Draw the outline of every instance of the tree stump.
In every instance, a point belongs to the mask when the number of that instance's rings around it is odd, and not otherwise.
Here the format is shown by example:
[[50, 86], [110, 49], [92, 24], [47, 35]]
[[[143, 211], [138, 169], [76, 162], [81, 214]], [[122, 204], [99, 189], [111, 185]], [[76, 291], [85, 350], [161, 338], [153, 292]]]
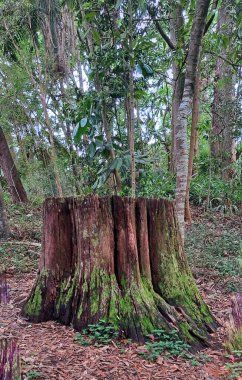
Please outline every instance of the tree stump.
[[20, 358], [19, 348], [15, 339], [9, 339], [3, 338], [1, 339], [0, 340], [0, 379], [3, 380], [18, 380], [22, 379], [21, 369]]
[[38, 322], [54, 319], [66, 325], [71, 324], [78, 331], [103, 319], [119, 328], [126, 336], [140, 342], [144, 342], [144, 337], [155, 329], [177, 330], [190, 345], [206, 346], [209, 340], [209, 333], [216, 329], [217, 324], [206, 304], [202, 300], [191, 273], [184, 253], [173, 203], [163, 199], [123, 198], [117, 196], [107, 197], [88, 196], [84, 198], [46, 199], [43, 208], [43, 230], [42, 249], [37, 280], [21, 313], [31, 321]]

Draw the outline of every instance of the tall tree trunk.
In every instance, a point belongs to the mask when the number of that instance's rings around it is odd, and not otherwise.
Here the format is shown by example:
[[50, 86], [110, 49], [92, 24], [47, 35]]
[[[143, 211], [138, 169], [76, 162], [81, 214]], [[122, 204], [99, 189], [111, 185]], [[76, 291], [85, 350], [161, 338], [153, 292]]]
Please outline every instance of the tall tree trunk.
[[[85, 31], [88, 48], [91, 59], [91, 64], [95, 71], [97, 70], [97, 64], [95, 56], [94, 47], [95, 45], [92, 33], [92, 28], [91, 24], [86, 21], [85, 11], [82, 4], [82, 0], [79, 0], [79, 6], [83, 21], [82, 23]], [[101, 112], [102, 126], [108, 143], [112, 143], [112, 130], [109, 124], [108, 117], [108, 107], [107, 103], [105, 99], [101, 99]], [[122, 185], [120, 174], [118, 170], [114, 169], [115, 184], [116, 190], [121, 191]], [[96, 72], [94, 78], [94, 84], [97, 92], [101, 95], [102, 89], [102, 85], [99, 76]], [[110, 154], [113, 161], [115, 158], [115, 152], [112, 146], [111, 148]]]
[[27, 196], [25, 190], [23, 186], [18, 172], [14, 162], [6, 139], [3, 131], [0, 126], [0, 166], [7, 181], [12, 198], [14, 203], [23, 202], [27, 202]]
[[220, 165], [223, 178], [228, 179], [232, 177], [233, 173], [231, 166], [236, 160], [235, 153], [234, 131], [235, 127], [235, 74], [231, 65], [226, 60], [230, 55], [232, 46], [233, 22], [233, 16], [231, 16], [230, 9], [231, 2], [228, 0], [223, 0], [218, 15], [217, 32], [225, 35], [229, 40], [229, 47], [223, 47], [220, 55], [222, 58], [218, 57], [216, 64], [216, 79], [214, 87], [213, 115], [212, 122], [212, 128], [213, 134], [211, 152], [212, 150], [212, 155]]
[[176, 201], [176, 206], [182, 239], [184, 240], [184, 221], [185, 201], [187, 184], [188, 170], [187, 129], [188, 118], [193, 99], [197, 68], [200, 48], [202, 41], [202, 37], [204, 33], [206, 18], [208, 11], [210, 0], [198, 0], [196, 3], [196, 9], [190, 38], [188, 54], [186, 62], [186, 68], [184, 92], [177, 116], [176, 125]]
[[40, 98], [44, 113], [45, 122], [49, 133], [50, 142], [51, 146], [51, 158], [53, 169], [55, 180], [57, 191], [59, 196], [63, 198], [63, 192], [60, 178], [59, 171], [57, 163], [56, 150], [53, 132], [51, 123], [48, 112], [45, 96], [44, 91], [41, 86], [40, 91]]
[[134, 144], [135, 142], [135, 138], [134, 121], [135, 123], [134, 110], [135, 103], [134, 98], [134, 90], [133, 67], [133, 63], [131, 63], [133, 60], [133, 24], [132, 5], [132, 1], [130, 0], [128, 2], [129, 25], [128, 27], [129, 31], [128, 42], [128, 53], [129, 59], [126, 63], [127, 80], [128, 92], [125, 103], [126, 103], [126, 107], [128, 136], [128, 140], [131, 159], [131, 179], [132, 193], [132, 197], [135, 198], [136, 190], [136, 181], [135, 158], [135, 148]]
[[173, 204], [167, 200], [122, 198], [117, 196], [105, 197], [90, 196], [85, 198], [47, 199], [43, 207], [44, 224], [42, 245], [43, 249], [39, 264], [38, 278], [24, 307], [22, 313], [32, 321], [37, 322], [54, 319], [64, 324], [71, 324], [79, 331], [103, 318], [128, 337], [143, 342], [145, 335], [151, 333], [154, 329], [177, 330], [183, 338], [192, 345], [207, 345], [209, 339], [208, 332], [214, 331], [216, 323], [198, 291], [188, 266], [181, 242], [178, 224]]
[[[171, 163], [170, 168], [171, 172], [175, 174], [176, 168], [176, 124], [179, 107], [182, 99], [184, 88], [185, 75], [180, 66], [174, 60], [172, 64], [173, 87], [172, 104], [172, 113], [171, 117], [172, 135], [171, 158]], [[183, 10], [181, 6], [178, 6], [173, 10], [170, 24], [171, 34], [171, 40], [176, 47], [178, 40], [181, 40], [181, 34], [182, 28], [184, 24]]]
[[189, 157], [188, 164], [188, 168], [187, 187], [186, 191], [185, 210], [185, 221], [190, 224], [191, 222], [191, 215], [189, 199], [191, 179], [192, 177], [193, 168], [193, 164], [195, 153], [196, 144], [198, 137], [197, 125], [198, 123], [199, 118], [200, 100], [200, 75], [199, 68], [198, 66], [197, 71], [195, 83], [195, 91], [193, 100], [192, 115], [191, 133], [190, 142]]

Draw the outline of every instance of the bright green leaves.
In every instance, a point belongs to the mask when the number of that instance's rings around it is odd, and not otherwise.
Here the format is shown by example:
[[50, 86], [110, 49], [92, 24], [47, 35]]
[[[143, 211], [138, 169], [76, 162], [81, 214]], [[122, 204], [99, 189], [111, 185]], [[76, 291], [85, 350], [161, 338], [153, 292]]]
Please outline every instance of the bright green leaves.
[[76, 126], [74, 130], [74, 141], [76, 144], [80, 143], [81, 137], [86, 134], [87, 134], [88, 130], [90, 126], [90, 122], [89, 122], [88, 118], [82, 118]]

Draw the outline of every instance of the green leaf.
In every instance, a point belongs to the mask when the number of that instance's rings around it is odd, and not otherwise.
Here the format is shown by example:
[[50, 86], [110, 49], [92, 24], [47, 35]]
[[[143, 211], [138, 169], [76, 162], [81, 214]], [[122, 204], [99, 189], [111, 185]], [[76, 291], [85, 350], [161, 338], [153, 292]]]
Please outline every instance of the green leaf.
[[75, 128], [73, 133], [74, 137], [74, 141], [77, 145], [80, 141], [82, 136], [87, 133], [89, 125], [88, 123], [88, 119], [86, 118], [82, 118]]
[[90, 157], [93, 158], [95, 156], [96, 150], [96, 146], [94, 142], [93, 141], [90, 145], [89, 143], [88, 152]]
[[95, 29], [92, 30], [94, 40], [98, 46], [99, 44], [100, 46], [101, 40], [101, 38], [99, 32]]
[[119, 170], [123, 163], [123, 160], [120, 158], [115, 158], [112, 163], [111, 162], [110, 169], [111, 171], [115, 170]]

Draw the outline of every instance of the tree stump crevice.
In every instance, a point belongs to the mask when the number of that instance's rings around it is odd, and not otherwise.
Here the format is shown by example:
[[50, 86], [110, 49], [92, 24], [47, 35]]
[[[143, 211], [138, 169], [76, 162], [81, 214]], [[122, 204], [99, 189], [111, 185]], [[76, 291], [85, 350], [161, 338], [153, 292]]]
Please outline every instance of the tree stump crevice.
[[36, 282], [28, 299], [21, 313], [32, 321], [37, 322], [53, 319], [65, 324], [72, 324], [75, 329], [80, 330], [103, 319], [117, 327], [126, 336], [140, 342], [155, 329], [176, 329], [189, 343], [206, 345], [209, 339], [209, 332], [216, 327], [216, 322], [200, 295], [190, 271], [182, 246], [173, 204], [165, 200], [139, 198], [135, 200], [131, 198], [90, 196], [83, 198], [47, 199], [43, 207], [43, 215], [44, 221], [42, 250]]

